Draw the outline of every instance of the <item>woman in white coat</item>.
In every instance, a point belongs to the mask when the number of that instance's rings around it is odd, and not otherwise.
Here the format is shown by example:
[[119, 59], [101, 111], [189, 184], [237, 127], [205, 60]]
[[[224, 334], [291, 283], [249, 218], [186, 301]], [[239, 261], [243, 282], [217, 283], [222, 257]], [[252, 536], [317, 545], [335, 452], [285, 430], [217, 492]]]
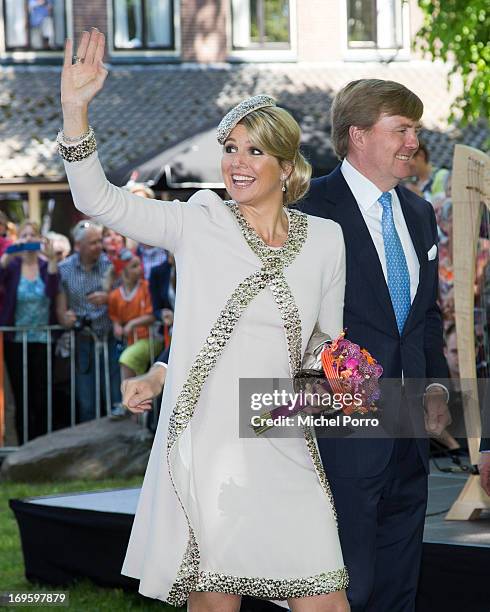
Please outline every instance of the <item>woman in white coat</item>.
[[[239, 437], [238, 388], [240, 378], [289, 378], [300, 368], [302, 356], [315, 324], [334, 338], [341, 330], [345, 276], [344, 245], [340, 227], [331, 221], [309, 217], [284, 206], [299, 199], [307, 190], [311, 169], [299, 151], [300, 130], [294, 119], [268, 96], [257, 96], [243, 102], [227, 114], [218, 128], [218, 141], [223, 144], [222, 173], [231, 201], [224, 202], [212, 191], [199, 191], [187, 203], [146, 200], [109, 184], [99, 163], [94, 132], [88, 125], [88, 105], [103, 85], [107, 72], [103, 65], [104, 35], [95, 30], [83, 33], [76, 55], [72, 60], [72, 43], [67, 41], [62, 79], [63, 130], [57, 139], [76, 206], [94, 219], [133, 239], [170, 250], [175, 256], [178, 277], [173, 340], [158, 428], [143, 485], [122, 573], [140, 579], [140, 593], [178, 606], [187, 601], [191, 612], [233, 612], [240, 609], [241, 594], [278, 601], [296, 612], [344, 612], [349, 609], [345, 593], [348, 579], [341, 552], [332, 497], [312, 432], [307, 428], [298, 436]], [[160, 389], [164, 370], [155, 365], [133, 395], [133, 411], [147, 408], [146, 399]]]

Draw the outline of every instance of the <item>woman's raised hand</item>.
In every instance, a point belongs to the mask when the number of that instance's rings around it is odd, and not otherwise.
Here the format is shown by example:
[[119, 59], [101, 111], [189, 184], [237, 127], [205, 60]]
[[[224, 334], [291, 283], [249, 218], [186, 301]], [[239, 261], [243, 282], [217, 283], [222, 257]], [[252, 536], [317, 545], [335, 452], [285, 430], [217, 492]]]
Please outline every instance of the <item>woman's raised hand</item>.
[[94, 28], [89, 32], [83, 32], [76, 54], [77, 61], [73, 64], [73, 40], [67, 39], [65, 47], [64, 62], [61, 81], [61, 102], [63, 107], [73, 109], [79, 108], [84, 109], [102, 88], [108, 72], [103, 63], [105, 44], [105, 35]]

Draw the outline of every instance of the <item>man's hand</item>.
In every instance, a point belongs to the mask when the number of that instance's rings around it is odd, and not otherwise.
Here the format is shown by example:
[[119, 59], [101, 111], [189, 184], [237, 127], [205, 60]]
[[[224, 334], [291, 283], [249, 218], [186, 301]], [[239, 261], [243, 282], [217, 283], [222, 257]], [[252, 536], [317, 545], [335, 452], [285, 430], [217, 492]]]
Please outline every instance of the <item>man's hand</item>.
[[489, 497], [490, 495], [490, 452], [481, 452], [480, 455], [479, 469], [480, 477], [480, 483], [482, 488]]
[[445, 390], [440, 388], [434, 388], [427, 391], [424, 397], [425, 419], [425, 427], [428, 434], [432, 436], [437, 437], [451, 424], [452, 420], [447, 403], [447, 398]]
[[131, 378], [124, 381], [121, 386], [122, 396], [122, 402], [132, 413], [142, 413], [152, 408], [152, 399], [158, 396], [162, 389], [165, 381], [166, 373], [166, 368], [158, 366], [150, 369], [150, 371], [144, 375]]
[[108, 300], [108, 296], [107, 292], [103, 291], [95, 291], [85, 296], [87, 297], [87, 301], [93, 305], [102, 305], [106, 304]]

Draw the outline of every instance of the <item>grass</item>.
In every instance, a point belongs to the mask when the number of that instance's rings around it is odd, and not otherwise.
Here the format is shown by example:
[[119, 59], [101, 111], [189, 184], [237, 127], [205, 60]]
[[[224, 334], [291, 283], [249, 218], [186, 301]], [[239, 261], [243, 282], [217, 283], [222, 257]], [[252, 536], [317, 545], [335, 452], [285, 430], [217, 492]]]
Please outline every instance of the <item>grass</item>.
[[[25, 578], [22, 552], [18, 527], [14, 516], [8, 505], [8, 500], [12, 498], [23, 499], [21, 498], [72, 492], [131, 487], [141, 485], [141, 478], [116, 479], [97, 481], [73, 481], [62, 483], [29, 484], [1, 482], [0, 490], [0, 592], [15, 591], [32, 592], [69, 591], [69, 607], [42, 606], [44, 610], [56, 610], [60, 612], [67, 609], [77, 612], [122, 612], [131, 610], [169, 612], [177, 612], [178, 609], [154, 600], [147, 599], [134, 592], [128, 592], [118, 588], [102, 588], [87, 580], [78, 582], [67, 588], [56, 588], [49, 586], [31, 583]], [[41, 606], [18, 606], [0, 607], [3, 610], [21, 610], [30, 611]]]

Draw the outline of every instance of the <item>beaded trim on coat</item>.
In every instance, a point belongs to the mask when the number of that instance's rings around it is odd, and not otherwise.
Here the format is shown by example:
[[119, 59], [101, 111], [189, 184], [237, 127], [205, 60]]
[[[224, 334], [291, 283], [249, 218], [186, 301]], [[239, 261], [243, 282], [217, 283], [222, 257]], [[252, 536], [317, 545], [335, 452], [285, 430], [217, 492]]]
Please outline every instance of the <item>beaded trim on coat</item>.
[[[274, 580], [262, 578], [241, 578], [219, 574], [204, 573], [199, 571], [200, 552], [195, 534], [173, 478], [170, 457], [173, 446], [192, 418], [204, 384], [228, 342], [241, 315], [258, 293], [268, 286], [271, 290], [283, 320], [287, 340], [290, 374], [292, 378], [301, 366], [301, 322], [299, 312], [284, 274], [284, 268], [293, 262], [307, 238], [307, 216], [299, 211], [290, 211], [288, 238], [280, 249], [269, 248], [248, 223], [240, 212], [237, 203], [225, 202], [236, 219], [245, 239], [252, 250], [262, 262], [262, 267], [241, 282], [235, 290], [218, 317], [196, 359], [191, 367], [170, 418], [167, 443], [167, 463], [173, 487], [186, 517], [189, 531], [188, 544], [174, 583], [166, 599], [171, 605], [184, 605], [190, 591], [215, 591], [245, 594], [276, 599], [280, 599], [325, 593], [345, 588], [347, 577], [345, 568], [312, 577], [287, 580]], [[333, 507], [333, 500], [311, 432], [305, 431], [305, 438], [318, 478]]]
[[267, 599], [279, 600], [325, 594], [347, 588], [348, 584], [348, 573], [346, 567], [307, 577], [288, 579], [245, 578], [216, 573], [200, 572], [195, 591], [214, 591], [231, 594], [247, 595]]
[[90, 126], [88, 132], [82, 136], [80, 140], [74, 143], [65, 141], [62, 130], [59, 132], [56, 140], [58, 147], [58, 151], [60, 155], [65, 161], [70, 162], [81, 161], [94, 153], [97, 149], [97, 145], [94, 130]]

